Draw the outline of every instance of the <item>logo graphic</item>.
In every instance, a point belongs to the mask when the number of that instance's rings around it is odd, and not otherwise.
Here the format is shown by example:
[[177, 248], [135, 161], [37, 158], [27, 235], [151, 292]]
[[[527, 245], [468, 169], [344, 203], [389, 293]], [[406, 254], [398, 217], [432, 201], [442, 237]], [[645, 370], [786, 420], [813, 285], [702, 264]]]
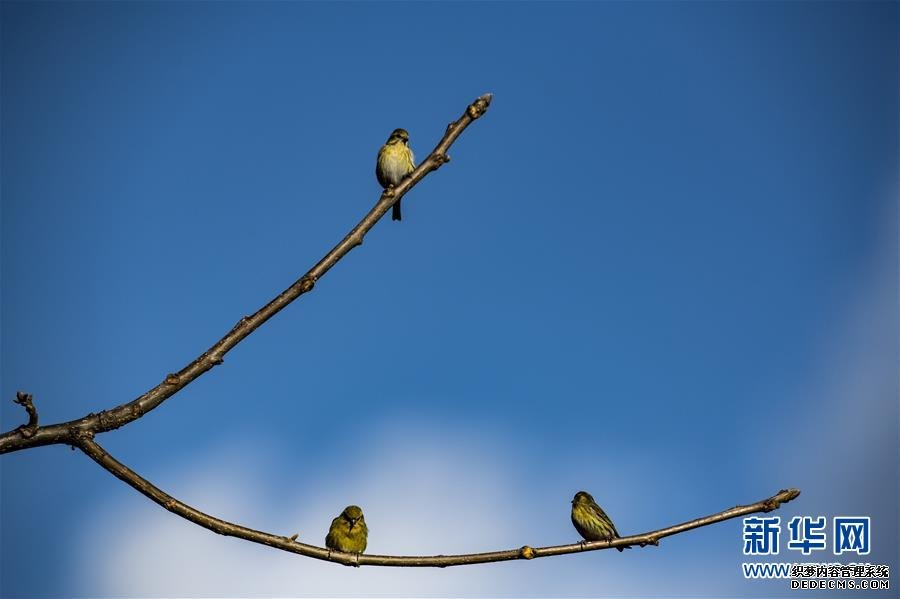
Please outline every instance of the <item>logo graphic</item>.
[[789, 549], [801, 551], [803, 555], [810, 555], [813, 550], [825, 550], [827, 545], [826, 540], [826, 517], [813, 518], [809, 516], [796, 516], [789, 521], [788, 527], [790, 538], [787, 545]]
[[[781, 562], [762, 560], [757, 562], [743, 562], [741, 566], [744, 579], [789, 579], [791, 589], [817, 590], [832, 589], [842, 590], [857, 589], [890, 589], [890, 565], [856, 562], [845, 563]], [[789, 535], [787, 549], [809, 556], [812, 552], [826, 550], [830, 541], [835, 555], [845, 554], [868, 555], [871, 551], [871, 520], [869, 516], [833, 517], [833, 541], [827, 538], [827, 517], [796, 516], [791, 518], [786, 527]], [[743, 521], [743, 555], [770, 556], [779, 554], [780, 517], [745, 517]]]
[[779, 549], [780, 517], [749, 517], [743, 519], [744, 555], [778, 555]]
[[855, 553], [859, 555], [866, 555], [870, 553], [870, 517], [834, 517], [833, 522], [834, 539], [833, 552], [836, 556], [845, 553]]

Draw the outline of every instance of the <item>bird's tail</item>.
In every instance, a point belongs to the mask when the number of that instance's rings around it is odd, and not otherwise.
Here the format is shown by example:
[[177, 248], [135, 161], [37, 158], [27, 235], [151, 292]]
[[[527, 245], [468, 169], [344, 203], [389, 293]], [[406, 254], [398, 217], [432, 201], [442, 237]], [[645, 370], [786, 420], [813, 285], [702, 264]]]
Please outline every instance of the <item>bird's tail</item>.
[[393, 204], [392, 209], [392, 220], [397, 221], [401, 221], [401, 200], [399, 200]]

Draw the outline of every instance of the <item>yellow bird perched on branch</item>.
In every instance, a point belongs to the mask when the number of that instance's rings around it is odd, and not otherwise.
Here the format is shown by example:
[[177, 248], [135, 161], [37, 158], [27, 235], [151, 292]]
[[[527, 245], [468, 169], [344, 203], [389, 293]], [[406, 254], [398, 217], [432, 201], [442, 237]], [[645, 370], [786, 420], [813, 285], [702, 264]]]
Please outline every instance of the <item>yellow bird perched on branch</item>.
[[340, 515], [333, 519], [330, 529], [326, 537], [325, 544], [327, 548], [348, 553], [363, 553], [366, 549], [368, 531], [361, 508], [354, 505], [346, 507]]
[[[589, 541], [612, 540], [620, 537], [612, 521], [598, 504], [594, 500], [590, 494], [584, 491], [578, 491], [572, 501], [571, 519], [575, 528], [584, 539]], [[617, 547], [620, 552], [624, 549]]]
[[[406, 130], [399, 128], [393, 131], [386, 142], [380, 149], [377, 157], [376, 170], [376, 176], [380, 185], [385, 189], [391, 189], [400, 183], [400, 181], [415, 169], [414, 154], [408, 146], [409, 135]], [[392, 206], [392, 220], [401, 221], [401, 201], [397, 200]]]

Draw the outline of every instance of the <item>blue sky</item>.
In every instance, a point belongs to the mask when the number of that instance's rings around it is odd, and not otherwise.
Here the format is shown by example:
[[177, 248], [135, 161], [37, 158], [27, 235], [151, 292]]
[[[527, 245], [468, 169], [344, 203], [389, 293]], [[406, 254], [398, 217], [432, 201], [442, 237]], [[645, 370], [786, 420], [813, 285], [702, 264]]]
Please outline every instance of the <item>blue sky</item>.
[[[406, 195], [402, 223], [382, 222], [314, 288], [232, 351], [222, 365], [140, 420], [98, 439], [111, 453], [162, 488], [208, 513], [321, 545], [330, 519], [351, 502], [365, 508], [372, 553], [454, 553], [574, 542], [568, 500], [579, 489], [590, 490], [625, 534], [644, 532], [797, 487], [804, 493], [778, 515], [870, 515], [873, 523], [872, 561], [898, 569], [898, 170], [898, 3], [18, 3], [4, 2], [2, 15], [2, 215], [2, 429], [16, 427], [25, 416], [11, 401], [17, 389], [33, 393], [44, 424], [66, 420], [130, 400], [177, 370], [312, 266], [378, 200], [374, 154], [394, 127], [407, 128], [417, 157], [423, 158], [470, 100], [490, 90], [495, 102], [451, 149], [452, 161]], [[665, 540], [660, 547], [443, 570], [347, 569], [219, 537], [170, 515], [66, 447], [48, 447], [0, 457], [0, 595], [12, 597], [89, 596], [447, 595], [788, 596], [787, 583], [744, 581], [738, 520]]]

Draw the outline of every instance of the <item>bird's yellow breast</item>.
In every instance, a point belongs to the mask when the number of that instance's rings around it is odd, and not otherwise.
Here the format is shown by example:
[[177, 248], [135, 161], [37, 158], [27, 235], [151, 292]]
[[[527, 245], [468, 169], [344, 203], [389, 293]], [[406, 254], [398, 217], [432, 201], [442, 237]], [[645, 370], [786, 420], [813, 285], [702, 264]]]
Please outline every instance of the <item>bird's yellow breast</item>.
[[392, 185], [396, 185], [410, 172], [415, 168], [413, 155], [410, 149], [404, 143], [390, 143], [384, 145], [379, 152], [377, 160], [377, 173], [379, 181], [383, 186]]

